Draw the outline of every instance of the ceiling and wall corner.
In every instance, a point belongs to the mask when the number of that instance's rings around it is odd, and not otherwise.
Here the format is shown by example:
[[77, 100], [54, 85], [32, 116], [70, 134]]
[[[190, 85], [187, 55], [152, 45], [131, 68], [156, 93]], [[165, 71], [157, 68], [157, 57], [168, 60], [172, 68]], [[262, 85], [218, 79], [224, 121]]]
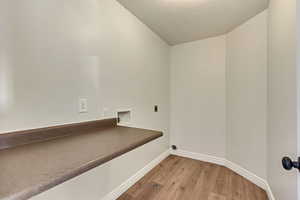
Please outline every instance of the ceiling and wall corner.
[[267, 8], [270, 0], [190, 0], [117, 0], [126, 8], [130, 11], [162, 38], [169, 44], [172, 45], [199, 40], [220, 35], [226, 34]]

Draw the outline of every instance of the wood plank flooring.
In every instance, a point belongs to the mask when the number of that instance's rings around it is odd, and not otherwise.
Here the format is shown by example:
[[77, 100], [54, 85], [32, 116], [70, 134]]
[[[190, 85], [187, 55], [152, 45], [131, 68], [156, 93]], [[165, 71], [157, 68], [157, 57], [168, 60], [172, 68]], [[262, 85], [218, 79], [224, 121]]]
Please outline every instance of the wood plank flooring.
[[118, 200], [268, 200], [265, 191], [250, 182], [232, 171], [224, 167], [212, 164], [172, 155], [167, 158], [151, 171], [137, 183], [121, 196]]

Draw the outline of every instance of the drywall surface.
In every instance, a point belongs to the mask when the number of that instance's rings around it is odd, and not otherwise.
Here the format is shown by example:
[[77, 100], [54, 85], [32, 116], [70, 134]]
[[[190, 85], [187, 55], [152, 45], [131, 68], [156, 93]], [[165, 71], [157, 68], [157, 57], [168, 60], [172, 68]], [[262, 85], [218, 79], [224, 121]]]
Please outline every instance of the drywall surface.
[[171, 49], [171, 138], [171, 144], [177, 145], [179, 149], [198, 153], [207, 154], [212, 156], [225, 157], [225, 143], [226, 139], [225, 130], [225, 56], [225, 36], [213, 38], [175, 46]]
[[296, 160], [297, 156], [297, 103], [297, 78], [297, 73], [298, 69], [297, 62], [297, 0], [286, 1], [276, 0], [270, 0], [269, 13], [269, 58], [268, 75], [269, 79], [268, 84], [268, 157], [268, 181], [272, 189], [276, 199], [281, 200], [298, 200], [297, 193], [297, 170], [288, 172], [283, 169], [281, 165], [281, 160], [283, 156], [288, 156]]
[[267, 137], [267, 11], [264, 11], [228, 34], [226, 38], [227, 52], [226, 64], [227, 96], [227, 111], [226, 115], [227, 127], [227, 159], [249, 170], [262, 178], [266, 179], [267, 175], [266, 169], [267, 161], [266, 151]]
[[[96, 200], [110, 192], [167, 149], [169, 144], [168, 128], [169, 120], [169, 46], [117, 2], [109, 0], [51, 0], [37, 1], [33, 0], [17, 1], [4, 0], [0, 2], [0, 41], [6, 41], [0, 48], [1, 59], [0, 68], [1, 74], [0, 85], [0, 133], [4, 132], [55, 125], [59, 124], [115, 117], [116, 110], [123, 109], [131, 109], [131, 126], [161, 130], [165, 133], [164, 137], [142, 147], [137, 150], [94, 170], [92, 176], [86, 175], [87, 179], [79, 177], [74, 185], [72, 181], [60, 186], [58, 190], [54, 189], [44, 193], [34, 199], [79, 200], [83, 199]], [[88, 113], [78, 113], [78, 102], [80, 98], [88, 99]], [[154, 105], [159, 105], [159, 112], [154, 113]]]
[[179, 149], [204, 154], [225, 158], [247, 169], [262, 178], [267, 179], [266, 167], [267, 163], [267, 84], [267, 20], [268, 12], [264, 11], [229, 33], [225, 36], [207, 39], [171, 47], [171, 144], [177, 145]]

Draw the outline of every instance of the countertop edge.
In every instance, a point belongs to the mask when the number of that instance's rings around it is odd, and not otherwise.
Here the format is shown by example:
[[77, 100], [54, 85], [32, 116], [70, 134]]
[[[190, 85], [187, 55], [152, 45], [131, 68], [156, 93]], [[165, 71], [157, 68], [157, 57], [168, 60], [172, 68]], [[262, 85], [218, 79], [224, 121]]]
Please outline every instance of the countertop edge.
[[117, 118], [111, 118], [107, 119], [98, 120], [73, 123], [60, 125], [34, 129], [24, 130], [6, 133], [0, 133], [0, 150], [7, 149], [29, 144], [43, 142], [45, 141], [58, 139], [64, 137], [68, 137], [73, 135], [85, 133], [88, 129], [95, 128], [103, 128], [101, 129], [109, 128], [117, 126]]
[[58, 185], [63, 183], [80, 175], [105, 163], [110, 161], [117, 157], [118, 157], [150, 142], [154, 140], [163, 136], [163, 132], [157, 131], [158, 135], [153, 135], [141, 141], [134, 143], [131, 145], [125, 148], [105, 157], [94, 160], [91, 161], [86, 164], [79, 167], [75, 170], [71, 172], [67, 173], [63, 175], [59, 178], [51, 180], [49, 180], [49, 183], [46, 183], [35, 188], [29, 189], [28, 191], [24, 191], [3, 199], [1, 200], [27, 200], [32, 197], [37, 195], [50, 189]]

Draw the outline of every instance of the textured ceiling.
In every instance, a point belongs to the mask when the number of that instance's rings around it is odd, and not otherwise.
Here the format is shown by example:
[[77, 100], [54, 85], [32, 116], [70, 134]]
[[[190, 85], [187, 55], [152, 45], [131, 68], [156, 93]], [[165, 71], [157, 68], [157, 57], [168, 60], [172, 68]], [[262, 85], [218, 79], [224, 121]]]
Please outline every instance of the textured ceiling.
[[268, 6], [268, 0], [118, 0], [123, 6], [129, 10], [161, 37], [171, 45], [198, 40], [201, 39], [215, 36], [227, 33], [236, 27], [267, 8]]

